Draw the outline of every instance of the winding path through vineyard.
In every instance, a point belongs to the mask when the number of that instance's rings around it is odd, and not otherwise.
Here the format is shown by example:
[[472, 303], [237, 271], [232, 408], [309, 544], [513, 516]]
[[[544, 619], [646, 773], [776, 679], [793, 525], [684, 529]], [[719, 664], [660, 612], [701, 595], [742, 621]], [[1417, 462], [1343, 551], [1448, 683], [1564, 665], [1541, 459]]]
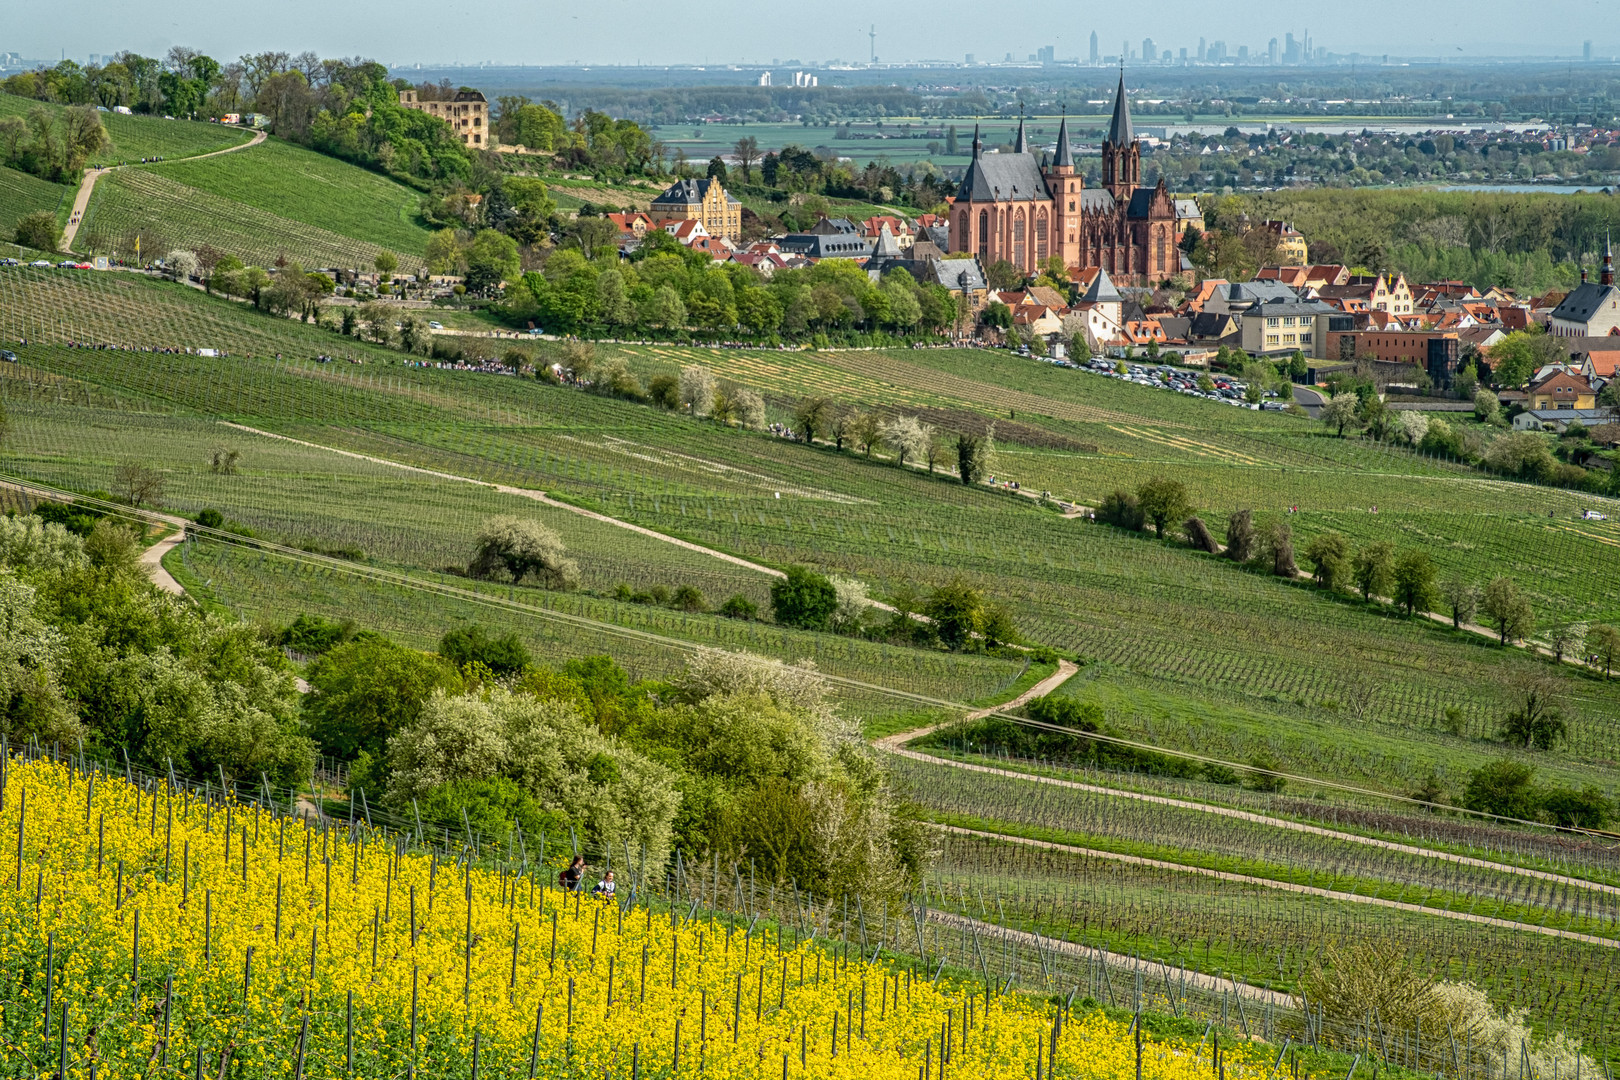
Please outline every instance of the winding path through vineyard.
[[[1185, 810], [1195, 811], [1295, 832], [1450, 862], [1462, 866], [1490, 870], [1620, 896], [1620, 886], [1462, 855], [1451, 852], [1335, 830], [1285, 818], [1176, 798], [1062, 779], [938, 757], [908, 748], [905, 744], [937, 730], [938, 725], [883, 737], [873, 743], [881, 750], [921, 762], [1124, 799], [1130, 799]], [[982, 715], [1014, 707], [1010, 704], [985, 711]]]
[[[93, 193], [97, 181], [105, 174], [125, 168], [133, 168], [140, 162], [86, 170], [76, 195], [68, 223], [64, 229], [61, 245], [63, 251], [70, 251]], [[196, 160], [231, 153], [259, 145], [267, 139], [267, 133], [261, 130], [255, 132], [249, 141], [207, 153], [173, 160]]]

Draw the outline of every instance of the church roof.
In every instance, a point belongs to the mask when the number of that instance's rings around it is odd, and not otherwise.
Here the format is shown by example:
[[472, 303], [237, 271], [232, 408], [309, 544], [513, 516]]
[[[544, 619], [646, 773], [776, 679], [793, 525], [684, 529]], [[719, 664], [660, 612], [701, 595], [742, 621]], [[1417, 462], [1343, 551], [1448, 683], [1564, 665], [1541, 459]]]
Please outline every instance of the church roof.
[[1073, 167], [1073, 158], [1070, 146], [1066, 117], [1061, 122], [1056, 145], [1053, 163], [1054, 167]]
[[1013, 148], [1014, 154], [1023, 154], [1029, 152], [1028, 142], [1026, 137], [1024, 120], [1021, 114]]
[[1028, 153], [994, 154], [976, 156], [965, 174], [956, 194], [957, 201], [978, 202], [1001, 202], [1045, 201], [1051, 198], [1034, 156]]
[[1107, 139], [1109, 143], [1116, 147], [1125, 147], [1136, 140], [1130, 114], [1128, 98], [1122, 70], [1121, 72], [1116, 97], [1116, 101]]
[[1116, 205], [1112, 192], [1104, 188], [1084, 188], [1081, 192], [1081, 211], [1086, 214], [1111, 214], [1115, 211]]
[[1095, 303], [1105, 302], [1122, 303], [1123, 298], [1116, 288], [1105, 270], [1099, 269], [1098, 274], [1085, 294], [1082, 298], [1082, 302]]

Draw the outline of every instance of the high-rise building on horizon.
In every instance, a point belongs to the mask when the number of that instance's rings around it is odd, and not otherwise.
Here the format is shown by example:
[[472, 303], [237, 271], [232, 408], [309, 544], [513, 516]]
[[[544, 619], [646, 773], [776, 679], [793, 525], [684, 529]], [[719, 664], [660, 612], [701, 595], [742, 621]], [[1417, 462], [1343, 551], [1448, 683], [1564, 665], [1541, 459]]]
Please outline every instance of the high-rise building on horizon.
[[1268, 46], [1268, 63], [1272, 66], [1277, 66], [1279, 59], [1279, 40], [1274, 37], [1270, 39]]
[[1583, 60], [1586, 62], [1591, 62], [1593, 58], [1593, 42], [1590, 40], [1586, 40], [1583, 46]]
[[1151, 36], [1143, 39], [1141, 58], [1144, 63], [1152, 63], [1156, 61], [1158, 56], [1155, 44]]
[[1090, 42], [1089, 59], [1090, 63], [1094, 65], [1100, 63], [1100, 46], [1099, 37], [1096, 31], [1092, 31], [1090, 37]]
[[1207, 53], [1206, 40], [1202, 35], [1199, 39], [1197, 54], [1197, 60], [1201, 63], [1207, 61]]

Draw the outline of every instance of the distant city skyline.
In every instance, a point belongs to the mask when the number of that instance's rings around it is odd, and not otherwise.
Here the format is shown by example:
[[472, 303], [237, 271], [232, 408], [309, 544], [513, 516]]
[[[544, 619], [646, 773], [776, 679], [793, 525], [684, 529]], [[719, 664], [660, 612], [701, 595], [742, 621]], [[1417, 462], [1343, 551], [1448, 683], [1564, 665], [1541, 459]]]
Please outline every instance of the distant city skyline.
[[[1060, 32], [1036, 36], [1004, 25], [985, 26], [966, 3], [888, 6], [874, 28], [869, 4], [827, 0], [808, 18], [783, 19], [776, 8], [738, 0], [693, 0], [673, 22], [644, 0], [606, 0], [582, 13], [540, 0], [525, 0], [499, 8], [409, 0], [333, 5], [315, 0], [283, 0], [272, 20], [245, 19], [223, 9], [201, 9], [183, 0], [150, 0], [140, 5], [113, 5], [104, 0], [61, 0], [51, 5], [16, 5], [0, 30], [0, 53], [53, 64], [65, 55], [79, 62], [125, 49], [160, 56], [172, 45], [187, 45], [223, 59], [263, 50], [314, 51], [323, 56], [366, 56], [394, 65], [732, 65], [761, 67], [789, 57], [801, 64], [867, 63], [874, 52], [880, 63], [961, 62], [970, 53], [980, 62], [1087, 62], [1109, 57], [1144, 64], [1143, 46], [1150, 43], [1157, 63], [1196, 62], [1199, 52], [1223, 43], [1226, 62], [1288, 62], [1287, 38], [1339, 55], [1440, 58], [1530, 57], [1608, 60], [1620, 53], [1620, 35], [1610, 42], [1585, 27], [1602, 26], [1603, 5], [1593, 0], [1543, 0], [1529, 20], [1524, 6], [1504, 0], [1482, 0], [1470, 7], [1467, 23], [1415, 18], [1410, 3], [1383, 0], [1345, 7], [1298, 3], [1215, 8], [1188, 0], [1160, 0], [1148, 18], [1103, 11]], [[645, 19], [657, 26], [657, 33], [626, 32]], [[1481, 28], [1500, 39], [1463, 33], [1462, 27]], [[476, 33], [480, 16], [490, 18], [489, 33]], [[427, 30], [453, 26], [457, 35]]]

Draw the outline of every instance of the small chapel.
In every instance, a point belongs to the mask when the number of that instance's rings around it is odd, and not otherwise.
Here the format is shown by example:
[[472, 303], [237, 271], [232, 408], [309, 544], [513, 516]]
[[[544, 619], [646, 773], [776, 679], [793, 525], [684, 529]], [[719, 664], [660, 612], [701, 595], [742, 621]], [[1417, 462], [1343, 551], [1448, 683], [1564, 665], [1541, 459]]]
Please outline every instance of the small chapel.
[[1065, 118], [1060, 127], [1054, 155], [1043, 165], [1030, 150], [1021, 117], [1012, 153], [984, 152], [976, 126], [970, 165], [957, 192], [949, 217], [950, 252], [976, 255], [985, 267], [1002, 259], [1033, 275], [1055, 254], [1069, 267], [1081, 270], [1100, 268], [1122, 285], [1148, 285], [1184, 276], [1184, 264], [1177, 244], [1175, 204], [1162, 177], [1156, 187], [1141, 187], [1141, 147], [1134, 131], [1122, 71], [1108, 135], [1102, 147], [1102, 186], [1090, 189], [1076, 172]]

